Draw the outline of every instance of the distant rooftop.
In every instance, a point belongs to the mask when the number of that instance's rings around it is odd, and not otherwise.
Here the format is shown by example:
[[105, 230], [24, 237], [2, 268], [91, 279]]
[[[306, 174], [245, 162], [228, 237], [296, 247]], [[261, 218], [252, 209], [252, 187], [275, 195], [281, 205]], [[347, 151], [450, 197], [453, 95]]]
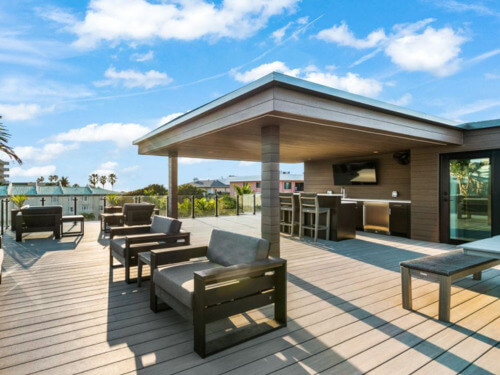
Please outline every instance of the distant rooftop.
[[472, 130], [483, 129], [489, 128], [500, 127], [500, 119], [495, 119], [491, 120], [465, 123], [458, 125], [458, 127], [468, 130]]
[[192, 180], [194, 181], [189, 182], [190, 185], [195, 186], [201, 188], [229, 188], [229, 185], [222, 180], [218, 179], [211, 180], [209, 179], [204, 180], [196, 179]]
[[91, 187], [87, 186], [81, 187], [63, 187], [59, 184], [53, 185], [43, 184], [45, 183], [28, 182], [24, 183], [20, 182], [0, 186], [0, 196], [7, 196], [20, 195], [33, 196], [56, 195], [101, 195], [116, 194], [116, 192], [98, 187]]

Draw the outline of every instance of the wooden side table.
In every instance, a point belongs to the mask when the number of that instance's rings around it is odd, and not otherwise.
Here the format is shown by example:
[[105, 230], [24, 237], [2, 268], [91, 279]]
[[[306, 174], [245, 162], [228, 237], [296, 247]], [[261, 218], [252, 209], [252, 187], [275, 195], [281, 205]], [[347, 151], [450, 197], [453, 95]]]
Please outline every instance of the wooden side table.
[[[63, 216], [61, 219], [61, 235], [62, 237], [67, 236], [83, 236], [84, 234], [84, 216], [82, 215], [73, 215], [69, 216]], [[63, 231], [63, 227], [64, 223], [68, 223], [71, 222], [75, 222], [73, 223], [79, 222], [80, 224], [80, 230], [78, 231], [71, 231], [65, 232]]]

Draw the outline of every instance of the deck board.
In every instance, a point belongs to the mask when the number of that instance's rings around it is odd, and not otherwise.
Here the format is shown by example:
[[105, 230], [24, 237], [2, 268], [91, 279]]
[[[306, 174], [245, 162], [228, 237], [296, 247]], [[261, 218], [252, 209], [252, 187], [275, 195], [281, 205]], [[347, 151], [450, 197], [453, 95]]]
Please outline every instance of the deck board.
[[[493, 360], [499, 351], [500, 329], [500, 271], [499, 267], [484, 272], [482, 281], [462, 280], [452, 286], [452, 324], [437, 322], [438, 302], [437, 285], [421, 280], [413, 280], [414, 313], [401, 308], [399, 262], [449, 250], [454, 246], [358, 232], [357, 239], [337, 243], [320, 241], [316, 244], [283, 236], [281, 242], [282, 256], [288, 260], [288, 326], [204, 359], [192, 353], [192, 326], [172, 310], [155, 314], [149, 311], [147, 281], [142, 288], [124, 283], [123, 268], [108, 269], [108, 239], [99, 232], [98, 223], [87, 223], [84, 239], [66, 238], [54, 242], [43, 234], [28, 235], [23, 243], [15, 243], [8, 232], [4, 241], [6, 255], [3, 282], [0, 287], [0, 374], [46, 373], [51, 374], [84, 373], [106, 374], [137, 373], [145, 374], [238, 373], [242, 374], [295, 373], [417, 373], [500, 372], [498, 361]], [[245, 215], [236, 217], [184, 219], [184, 228], [192, 231], [192, 244], [205, 244], [213, 227], [258, 236], [260, 225], [259, 216]], [[260, 321], [272, 313], [269, 307], [212, 324], [208, 330], [215, 336], [233, 327]]]

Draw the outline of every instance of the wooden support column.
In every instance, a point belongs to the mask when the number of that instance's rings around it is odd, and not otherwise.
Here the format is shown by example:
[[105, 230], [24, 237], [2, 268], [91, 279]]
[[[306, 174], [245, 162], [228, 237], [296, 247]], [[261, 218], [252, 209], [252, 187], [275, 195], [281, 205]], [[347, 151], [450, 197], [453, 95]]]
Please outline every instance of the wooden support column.
[[169, 176], [168, 183], [168, 194], [167, 216], [174, 218], [178, 218], [178, 157], [176, 152], [170, 152], [168, 158], [169, 162], [168, 169]]
[[271, 245], [270, 255], [276, 257], [280, 257], [280, 229], [279, 184], [280, 139], [279, 134], [279, 126], [272, 125], [261, 128], [261, 160], [262, 164], [261, 175], [261, 230], [262, 238], [267, 239]]

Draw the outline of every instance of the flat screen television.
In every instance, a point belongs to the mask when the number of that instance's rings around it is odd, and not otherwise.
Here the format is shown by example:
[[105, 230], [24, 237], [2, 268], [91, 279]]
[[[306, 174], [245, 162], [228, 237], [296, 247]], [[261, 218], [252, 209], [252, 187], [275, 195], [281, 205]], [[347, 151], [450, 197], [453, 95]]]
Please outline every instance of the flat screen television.
[[376, 160], [353, 162], [333, 165], [334, 185], [340, 186], [345, 185], [370, 185], [377, 184], [377, 164]]

